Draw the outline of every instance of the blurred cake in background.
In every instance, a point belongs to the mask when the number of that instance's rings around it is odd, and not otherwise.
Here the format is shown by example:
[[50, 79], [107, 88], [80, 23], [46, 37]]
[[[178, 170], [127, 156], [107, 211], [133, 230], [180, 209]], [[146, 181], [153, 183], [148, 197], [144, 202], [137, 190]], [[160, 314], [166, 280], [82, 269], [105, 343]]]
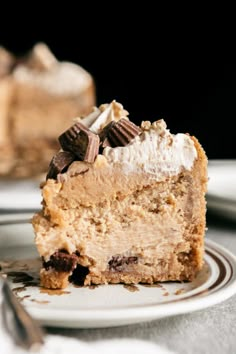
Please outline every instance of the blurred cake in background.
[[16, 57], [0, 46], [0, 177], [24, 178], [38, 176], [46, 171], [53, 154], [59, 149], [58, 136], [60, 132], [70, 127], [72, 118], [78, 116], [82, 117], [91, 111], [91, 107], [95, 105], [95, 86], [93, 78], [88, 72], [79, 65], [69, 62], [61, 62], [57, 60], [46, 45], [38, 42], [25, 57]]

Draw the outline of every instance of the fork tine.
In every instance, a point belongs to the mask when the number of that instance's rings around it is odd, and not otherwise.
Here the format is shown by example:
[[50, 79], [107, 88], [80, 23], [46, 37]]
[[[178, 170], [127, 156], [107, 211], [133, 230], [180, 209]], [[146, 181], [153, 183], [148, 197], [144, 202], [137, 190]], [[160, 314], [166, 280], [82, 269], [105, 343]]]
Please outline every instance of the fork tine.
[[44, 333], [42, 329], [38, 324], [29, 314], [20, 303], [15, 296], [9, 286], [6, 280], [0, 277], [0, 282], [3, 282], [2, 289], [3, 298], [2, 303], [2, 309], [3, 323], [8, 333], [12, 336], [14, 341], [16, 345], [20, 346], [27, 350], [36, 351], [43, 345], [44, 341]]

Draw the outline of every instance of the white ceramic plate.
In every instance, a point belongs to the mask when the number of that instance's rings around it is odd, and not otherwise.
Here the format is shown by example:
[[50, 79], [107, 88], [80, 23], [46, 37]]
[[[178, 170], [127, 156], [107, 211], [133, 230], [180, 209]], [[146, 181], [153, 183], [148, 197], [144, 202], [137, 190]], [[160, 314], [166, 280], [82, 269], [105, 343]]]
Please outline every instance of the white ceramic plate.
[[209, 162], [208, 171], [209, 179], [207, 197], [207, 204], [208, 210], [211, 210], [218, 214], [229, 217], [235, 219], [236, 217], [236, 160], [211, 160]]
[[40, 182], [35, 180], [18, 180], [20, 181], [14, 180], [0, 180], [0, 209], [5, 210], [29, 209], [38, 210], [40, 207], [41, 199], [41, 192], [39, 186]]
[[170, 282], [154, 286], [146, 286], [142, 285], [126, 287], [122, 285], [106, 285], [95, 287], [85, 287], [81, 288], [71, 285], [63, 291], [47, 291], [38, 286], [38, 272], [40, 265], [40, 261], [33, 243], [33, 233], [31, 224], [0, 225], [0, 263], [2, 267], [2, 271], [8, 273], [9, 280], [14, 291], [31, 314], [40, 321], [43, 325], [64, 327], [85, 328], [92, 328], [117, 326], [153, 320], [168, 316], [186, 313], [206, 308], [225, 300], [236, 293], [236, 258], [230, 252], [211, 241], [206, 240], [205, 264], [195, 281], [187, 283]]

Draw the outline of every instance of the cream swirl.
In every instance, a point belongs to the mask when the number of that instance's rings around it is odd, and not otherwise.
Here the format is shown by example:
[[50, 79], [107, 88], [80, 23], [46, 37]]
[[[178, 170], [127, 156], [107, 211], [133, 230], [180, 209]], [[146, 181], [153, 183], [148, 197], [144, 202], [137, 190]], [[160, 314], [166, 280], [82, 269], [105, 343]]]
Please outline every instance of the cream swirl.
[[77, 119], [75, 120], [80, 122], [88, 128], [94, 133], [98, 134], [106, 125], [113, 121], [117, 121], [121, 119], [121, 118], [125, 118], [128, 119], [127, 114], [128, 116], [128, 111], [124, 110], [123, 105], [114, 100], [109, 104], [103, 104], [98, 107], [100, 108], [94, 107], [92, 114], [91, 112], [88, 116], [87, 116], [83, 118], [75, 118]]

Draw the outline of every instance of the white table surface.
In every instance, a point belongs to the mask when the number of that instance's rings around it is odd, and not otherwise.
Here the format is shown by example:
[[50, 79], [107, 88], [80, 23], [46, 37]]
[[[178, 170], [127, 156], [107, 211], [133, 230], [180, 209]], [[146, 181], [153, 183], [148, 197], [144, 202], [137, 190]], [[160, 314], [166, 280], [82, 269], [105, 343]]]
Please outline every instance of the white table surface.
[[[72, 337], [87, 341], [92, 341], [100, 339], [123, 338], [133, 338], [150, 340], [166, 347], [175, 352], [183, 354], [199, 353], [210, 354], [229, 354], [236, 353], [236, 296], [234, 296], [224, 302], [204, 310], [145, 323], [120, 327], [97, 329], [77, 329], [47, 328], [47, 331], [52, 334], [58, 334]], [[226, 220], [221, 220], [208, 216], [207, 221], [208, 226], [207, 237], [224, 246], [236, 254], [236, 225]]]

